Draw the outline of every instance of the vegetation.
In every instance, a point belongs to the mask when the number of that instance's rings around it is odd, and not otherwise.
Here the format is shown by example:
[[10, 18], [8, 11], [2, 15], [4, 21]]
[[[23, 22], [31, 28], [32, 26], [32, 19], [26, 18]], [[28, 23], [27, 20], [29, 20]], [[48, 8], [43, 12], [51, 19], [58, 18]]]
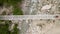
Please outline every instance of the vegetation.
[[[8, 20], [7, 21], [6, 19], [5, 24], [0, 24], [0, 34], [18, 34], [19, 30], [18, 32], [17, 26], [19, 25], [15, 24], [13, 31], [14, 30], [13, 32], [9, 31], [9, 26], [12, 22]], [[5, 21], [3, 20], [1, 21], [0, 19], [0, 22]]]
[[0, 0], [0, 5], [6, 4], [7, 5], [12, 5], [14, 7], [13, 14], [14, 15], [23, 15], [23, 10], [22, 12], [21, 8], [17, 8], [20, 6], [17, 6], [19, 2], [20, 4], [22, 0]]
[[23, 14], [22, 10], [17, 7], [14, 7], [13, 14], [14, 15], [23, 15]]
[[14, 32], [11, 33], [13, 34], [19, 34], [19, 29], [16, 27], [19, 25], [15, 24], [14, 29], [13, 28]]
[[0, 3], [8, 3], [13, 4], [17, 4], [17, 2], [21, 2], [23, 0], [0, 0]]

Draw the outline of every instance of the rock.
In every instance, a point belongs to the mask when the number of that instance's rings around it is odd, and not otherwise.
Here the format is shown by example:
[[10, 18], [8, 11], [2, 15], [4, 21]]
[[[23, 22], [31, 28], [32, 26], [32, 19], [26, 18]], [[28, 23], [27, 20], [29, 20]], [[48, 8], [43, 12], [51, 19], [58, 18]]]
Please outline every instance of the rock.
[[52, 6], [52, 4], [48, 4], [50, 5], [46, 5], [41, 8], [41, 10], [47, 10], [51, 8]]

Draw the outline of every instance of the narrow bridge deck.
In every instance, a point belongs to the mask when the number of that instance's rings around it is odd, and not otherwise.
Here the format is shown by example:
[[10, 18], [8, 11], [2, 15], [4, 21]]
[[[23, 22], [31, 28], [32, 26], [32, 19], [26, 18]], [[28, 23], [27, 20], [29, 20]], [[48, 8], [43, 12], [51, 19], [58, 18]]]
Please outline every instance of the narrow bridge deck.
[[[35, 19], [60, 19], [60, 17], [57, 18], [55, 16], [57, 16], [57, 15], [2, 15], [2, 16], [0, 16], [0, 20], [23, 20], [23, 19], [26, 20], [26, 19], [32, 19], [35, 20]], [[59, 15], [58, 16], [59, 16]]]

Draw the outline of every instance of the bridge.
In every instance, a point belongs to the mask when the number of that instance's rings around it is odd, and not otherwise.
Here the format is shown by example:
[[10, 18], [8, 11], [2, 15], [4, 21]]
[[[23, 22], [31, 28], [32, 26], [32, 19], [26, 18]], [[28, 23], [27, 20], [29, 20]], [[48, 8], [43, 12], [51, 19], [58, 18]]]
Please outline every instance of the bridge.
[[31, 20], [40, 19], [60, 19], [60, 16], [58, 15], [1, 15], [0, 18], [0, 20], [22, 20], [33, 19]]

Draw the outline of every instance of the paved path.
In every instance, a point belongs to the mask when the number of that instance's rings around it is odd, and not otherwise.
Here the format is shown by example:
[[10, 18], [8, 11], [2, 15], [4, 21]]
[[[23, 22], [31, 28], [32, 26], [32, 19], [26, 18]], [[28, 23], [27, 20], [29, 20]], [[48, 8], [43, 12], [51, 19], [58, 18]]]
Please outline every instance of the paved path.
[[[2, 16], [0, 16], [0, 20], [27, 20], [27, 19], [32, 19], [32, 20], [35, 20], [35, 19], [60, 19], [60, 16], [59, 15], [57, 16], [57, 15], [4, 15], [4, 16], [2, 15]], [[59, 17], [58, 16], [59, 16]]]

